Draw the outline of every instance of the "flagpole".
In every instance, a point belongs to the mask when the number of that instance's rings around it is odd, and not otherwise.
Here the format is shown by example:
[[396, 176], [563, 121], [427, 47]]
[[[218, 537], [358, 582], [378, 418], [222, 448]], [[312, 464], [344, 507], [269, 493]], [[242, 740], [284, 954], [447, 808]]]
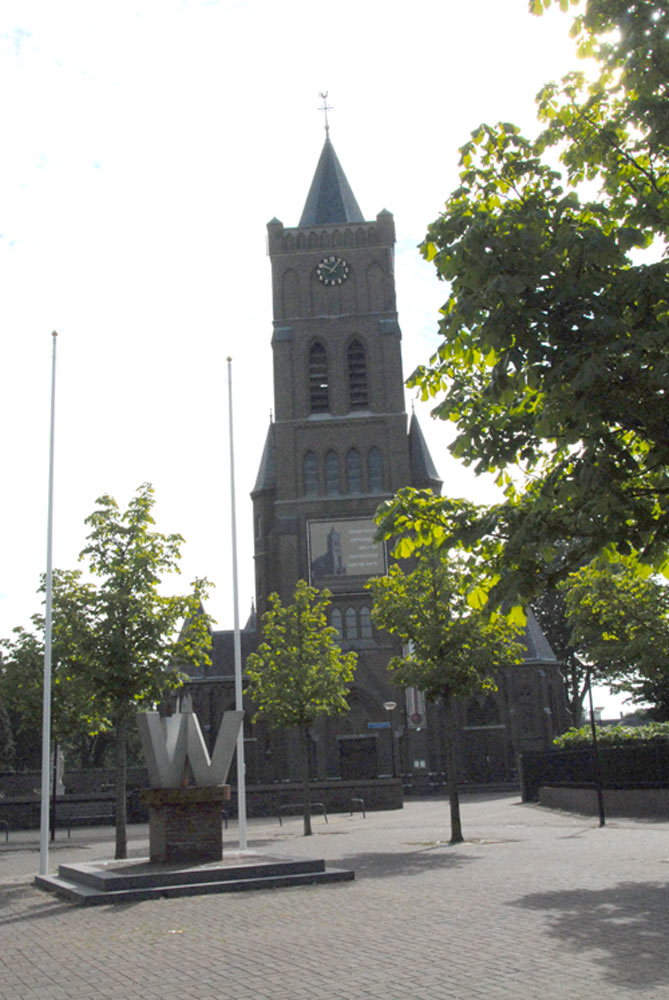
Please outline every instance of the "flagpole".
[[[234, 624], [234, 649], [236, 710], [243, 711], [242, 670], [241, 657], [241, 644], [239, 620], [236, 516], [234, 464], [233, 422], [231, 357], [227, 357], [228, 373], [230, 465], [232, 556]], [[240, 850], [246, 850], [247, 844], [246, 817], [246, 799], [244, 745], [244, 726], [242, 721], [237, 740], [237, 787], [238, 809], [238, 841]]]
[[56, 360], [57, 331], [52, 332], [52, 370], [49, 461], [46, 570], [46, 596], [43, 697], [42, 736], [41, 811], [40, 836], [40, 875], [48, 875], [48, 862], [50, 819], [51, 723], [52, 611], [53, 589], [52, 549], [53, 521], [53, 490], [54, 468], [55, 416]]

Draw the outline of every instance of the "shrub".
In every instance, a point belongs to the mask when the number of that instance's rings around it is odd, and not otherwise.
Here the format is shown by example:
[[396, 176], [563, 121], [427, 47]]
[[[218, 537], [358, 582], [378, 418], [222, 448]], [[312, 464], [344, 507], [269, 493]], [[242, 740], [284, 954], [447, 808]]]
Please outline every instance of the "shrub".
[[[620, 725], [608, 727], [596, 727], [597, 738], [599, 743], [608, 746], [617, 746], [640, 741], [669, 742], [669, 723], [652, 723], [635, 727]], [[553, 740], [553, 746], [559, 749], [575, 749], [582, 746], [591, 745], [592, 741], [592, 733], [590, 725], [575, 729], [571, 729]]]

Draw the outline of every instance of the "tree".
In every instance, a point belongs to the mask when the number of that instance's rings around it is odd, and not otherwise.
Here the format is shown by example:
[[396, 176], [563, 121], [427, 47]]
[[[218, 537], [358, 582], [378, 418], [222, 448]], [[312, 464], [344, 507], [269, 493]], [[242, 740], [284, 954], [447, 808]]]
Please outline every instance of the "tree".
[[[108, 730], [110, 725], [100, 691], [84, 683], [80, 668], [95, 629], [94, 605], [95, 591], [91, 585], [83, 582], [81, 572], [55, 570], [53, 576], [52, 652], [51, 664], [52, 716], [51, 730], [54, 740], [62, 746], [76, 746], [84, 754], [91, 746], [97, 735]], [[17, 735], [19, 743], [27, 741], [38, 747], [41, 742], [43, 696], [45, 619], [43, 613], [32, 616], [30, 628], [18, 627], [13, 630], [13, 638], [0, 641], [3, 657], [0, 673], [0, 695], [17, 720]], [[45, 594], [45, 582], [43, 578], [39, 592]]]
[[297, 584], [292, 605], [283, 606], [277, 593], [269, 595], [269, 611], [263, 615], [262, 626], [263, 641], [245, 663], [250, 685], [247, 690], [257, 707], [254, 719], [266, 719], [272, 727], [300, 727], [302, 734], [304, 751], [303, 782], [304, 836], [311, 835], [310, 756], [310, 726], [320, 717], [345, 712], [348, 708], [346, 698], [357, 661], [355, 652], [343, 653], [337, 644], [337, 631], [327, 624], [326, 609], [329, 605], [331, 594], [328, 590], [317, 591], [301, 579]]
[[[552, 582], [601, 553], [637, 553], [642, 561], [658, 570], [669, 571], [669, 437], [666, 419], [666, 384], [669, 367], [669, 281], [666, 236], [669, 226], [669, 82], [668, 8], [658, 0], [589, 0], [573, 26], [581, 54], [594, 57], [600, 73], [594, 81], [577, 72], [545, 87], [536, 98], [542, 131], [537, 140], [526, 139], [513, 124], [479, 125], [461, 150], [460, 186], [449, 196], [443, 214], [431, 225], [421, 250], [450, 288], [440, 322], [442, 342], [429, 363], [416, 369], [409, 383], [438, 402], [434, 414], [457, 424], [452, 454], [481, 470], [496, 470], [507, 500], [490, 508], [464, 510], [446, 502], [412, 508], [406, 495], [406, 516], [443, 528], [443, 545], [481, 546], [490, 568], [491, 601], [524, 604]], [[551, 0], [531, 0], [531, 10], [538, 14]]]
[[[93, 733], [103, 728], [112, 731], [115, 751], [116, 859], [127, 857], [126, 758], [129, 723], [138, 707], [154, 705], [164, 694], [182, 682], [177, 666], [207, 662], [211, 641], [207, 617], [200, 606], [206, 592], [206, 580], [195, 580], [188, 596], [163, 596], [158, 590], [164, 573], [177, 572], [182, 536], [160, 534], [152, 529], [153, 488], [147, 483], [141, 486], [123, 513], [109, 494], [97, 499], [97, 509], [85, 520], [90, 529], [88, 543], [81, 554], [97, 583], [83, 583], [79, 572], [55, 572], [52, 663], [53, 683], [52, 732], [57, 740], [66, 741], [78, 732]], [[13, 642], [5, 642], [6, 658], [2, 689], [16, 698], [15, 704], [29, 725], [41, 718], [43, 654], [43, 617], [33, 617], [33, 631], [17, 628]]]
[[164, 535], [153, 530], [154, 491], [150, 484], [142, 484], [123, 513], [110, 495], [104, 495], [97, 500], [97, 509], [85, 520], [91, 529], [81, 558], [87, 560], [90, 572], [99, 579], [94, 602], [95, 627], [91, 644], [83, 650], [81, 669], [90, 688], [97, 691], [108, 709], [115, 737], [116, 859], [127, 856], [126, 810], [126, 754], [128, 725], [138, 707], [154, 705], [168, 690], [181, 684], [181, 676], [176, 665], [208, 663], [211, 643], [208, 617], [202, 613], [202, 601], [206, 592], [206, 580], [195, 580], [188, 596], [163, 596], [158, 590], [163, 574], [177, 571], [183, 537], [176, 534]]
[[558, 660], [561, 664], [561, 671], [564, 680], [567, 700], [573, 727], [578, 728], [583, 724], [583, 701], [588, 689], [588, 667], [583, 663], [582, 655], [574, 645], [571, 626], [568, 619], [564, 593], [561, 588], [552, 587], [547, 589], [532, 602], [532, 609], [543, 632]]
[[495, 688], [493, 677], [496, 670], [520, 661], [521, 657], [517, 628], [501, 616], [489, 616], [467, 600], [465, 569], [458, 560], [449, 560], [435, 547], [424, 546], [410, 571], [393, 564], [387, 576], [371, 579], [367, 585], [373, 595], [372, 620], [376, 626], [398, 636], [409, 651], [405, 655], [393, 657], [388, 665], [394, 680], [404, 686], [414, 686], [422, 690], [430, 701], [441, 700], [445, 708], [447, 761], [452, 843], [462, 842], [455, 747], [455, 700], [478, 691]]
[[15, 755], [14, 741], [8, 712], [0, 697], [0, 770], [8, 770], [13, 767]]
[[633, 702], [651, 702], [652, 717], [662, 721], [669, 719], [669, 595], [666, 587], [651, 577], [644, 577], [630, 561], [614, 563], [603, 567], [595, 563], [582, 568], [567, 579], [560, 587], [564, 591], [568, 622], [572, 630], [572, 637], [586, 660], [596, 666], [599, 674], [616, 690], [629, 693]]

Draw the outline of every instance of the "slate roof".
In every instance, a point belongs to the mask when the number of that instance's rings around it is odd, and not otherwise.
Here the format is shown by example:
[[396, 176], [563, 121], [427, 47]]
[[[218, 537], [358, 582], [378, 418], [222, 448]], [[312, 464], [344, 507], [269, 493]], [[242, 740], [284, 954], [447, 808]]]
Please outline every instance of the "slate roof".
[[413, 486], [422, 489], [431, 489], [438, 495], [441, 491], [442, 482], [435, 467], [415, 413], [413, 413], [410, 421], [408, 437], [411, 480]]
[[300, 227], [323, 225], [338, 223], [356, 223], [365, 221], [344, 173], [331, 142], [328, 136], [325, 142], [299, 224]]
[[268, 430], [255, 484], [250, 496], [252, 496], [264, 490], [276, 490], [276, 449], [274, 423], [271, 423]]
[[556, 663], [557, 659], [536, 618], [531, 608], [527, 608], [526, 611], [527, 620], [523, 644], [526, 650], [524, 662], [547, 662]]

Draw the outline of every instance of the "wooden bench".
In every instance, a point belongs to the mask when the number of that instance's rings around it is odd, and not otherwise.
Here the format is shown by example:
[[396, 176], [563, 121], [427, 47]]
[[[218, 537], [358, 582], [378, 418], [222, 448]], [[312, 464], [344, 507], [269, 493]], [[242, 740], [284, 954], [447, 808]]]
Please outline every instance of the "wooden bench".
[[[279, 806], [278, 817], [280, 825], [282, 825], [282, 814], [288, 812], [299, 815], [300, 813], [304, 814], [304, 805], [301, 803], [287, 803]], [[324, 804], [320, 802], [311, 802], [311, 814], [315, 811], [320, 811], [324, 818], [326, 823], [328, 823], [327, 815]]]
[[55, 827], [67, 827], [68, 840], [71, 836], [71, 830], [73, 826], [101, 825], [112, 825], [115, 821], [115, 802], [107, 798], [101, 799], [94, 798], [90, 799], [75, 798], [67, 800], [57, 800], [55, 804]]

